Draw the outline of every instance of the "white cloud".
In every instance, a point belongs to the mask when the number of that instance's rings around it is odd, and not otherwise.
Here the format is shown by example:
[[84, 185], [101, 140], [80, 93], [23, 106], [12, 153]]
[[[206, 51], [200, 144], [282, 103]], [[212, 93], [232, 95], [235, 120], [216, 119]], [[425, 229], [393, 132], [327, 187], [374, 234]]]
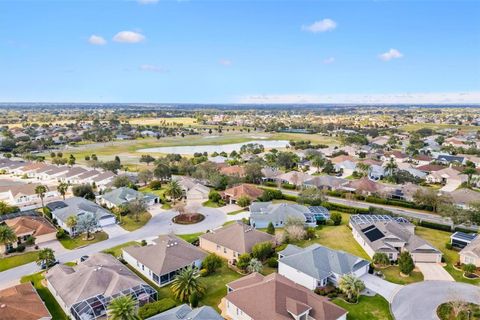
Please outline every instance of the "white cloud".
[[334, 30], [336, 28], [337, 24], [336, 22], [331, 19], [327, 18], [322, 20], [317, 21], [310, 25], [306, 25], [302, 26], [302, 30], [310, 32], [315, 33], [330, 31]]
[[324, 65], [325, 64], [331, 64], [335, 62], [335, 58], [334, 57], [330, 57], [323, 60]]
[[159, 0], [137, 0], [138, 3], [143, 4], [155, 4], [159, 2]]
[[309, 104], [313, 103], [317, 104], [322, 103], [353, 104], [480, 104], [480, 92], [440, 92], [438, 93], [402, 93], [380, 94], [323, 94], [319, 95], [313, 94], [275, 94], [249, 95], [241, 97], [234, 102], [250, 104], [267, 104], [286, 103]]
[[94, 34], [89, 37], [88, 42], [93, 45], [104, 45], [108, 42], [102, 37]]
[[379, 55], [379, 58], [384, 61], [389, 61], [393, 59], [403, 58], [403, 54], [399, 51], [397, 49], [393, 49], [393, 48], [386, 52]]
[[227, 59], [222, 59], [218, 61], [220, 62], [219, 63], [224, 66], [228, 66], [232, 65], [233, 62], [231, 60]]
[[163, 67], [150, 64], [143, 64], [139, 66], [139, 69], [142, 71], [149, 72], [164, 73], [168, 71], [168, 70]]
[[113, 38], [114, 42], [129, 43], [137, 43], [141, 42], [145, 40], [145, 36], [140, 33], [132, 31], [121, 31], [116, 34]]

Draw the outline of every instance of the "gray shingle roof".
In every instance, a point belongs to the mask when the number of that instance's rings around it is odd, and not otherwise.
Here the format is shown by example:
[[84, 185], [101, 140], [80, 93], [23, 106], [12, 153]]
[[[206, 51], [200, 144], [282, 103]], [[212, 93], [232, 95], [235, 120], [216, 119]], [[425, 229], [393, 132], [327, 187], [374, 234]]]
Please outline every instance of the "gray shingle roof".
[[114, 204], [116, 206], [124, 205], [136, 199], [145, 200], [157, 198], [157, 196], [150, 194], [146, 194], [127, 187], [122, 187], [113, 190], [104, 194], [102, 198], [107, 201]]
[[53, 210], [52, 214], [53, 214], [60, 220], [65, 222], [68, 217], [73, 215], [77, 216], [82, 213], [87, 213], [94, 214], [98, 220], [109, 217], [114, 216], [107, 210], [95, 203], [86, 199], [79, 197], [73, 197], [65, 200], [52, 203], [51, 202], [52, 206], [58, 204], [62, 204], [66, 205], [56, 206], [58, 209]]
[[301, 219], [304, 221], [306, 221], [305, 214], [311, 214], [308, 208], [302, 205], [297, 204], [283, 203], [274, 204], [271, 202], [254, 202], [250, 205], [251, 219], [257, 221], [285, 222], [287, 219], [289, 217]]
[[342, 251], [333, 250], [317, 244], [314, 244], [304, 249], [290, 245], [283, 251], [278, 253], [284, 255], [279, 261], [308, 275], [316, 279], [322, 279], [328, 277], [333, 273], [341, 275], [351, 273], [369, 264], [369, 261]]

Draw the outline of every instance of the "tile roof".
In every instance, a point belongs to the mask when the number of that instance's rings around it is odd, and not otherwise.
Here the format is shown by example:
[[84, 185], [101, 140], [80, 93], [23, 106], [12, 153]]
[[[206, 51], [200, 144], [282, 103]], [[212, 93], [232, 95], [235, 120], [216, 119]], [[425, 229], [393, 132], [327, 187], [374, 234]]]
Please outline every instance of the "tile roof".
[[25, 216], [18, 217], [4, 221], [15, 233], [18, 236], [25, 234], [31, 234], [35, 237], [51, 233], [56, 233], [56, 228], [52, 225], [43, 217]]
[[251, 199], [254, 200], [261, 196], [263, 194], [263, 190], [262, 190], [257, 187], [253, 185], [247, 184], [240, 184], [240, 185], [229, 188], [224, 191], [224, 194], [229, 196], [235, 199], [237, 199], [243, 196], [246, 196]]
[[25, 283], [18, 285], [6, 289], [0, 290], [0, 319], [11, 320], [27, 320], [50, 319], [52, 318], [44, 303], [39, 296], [31, 283]]

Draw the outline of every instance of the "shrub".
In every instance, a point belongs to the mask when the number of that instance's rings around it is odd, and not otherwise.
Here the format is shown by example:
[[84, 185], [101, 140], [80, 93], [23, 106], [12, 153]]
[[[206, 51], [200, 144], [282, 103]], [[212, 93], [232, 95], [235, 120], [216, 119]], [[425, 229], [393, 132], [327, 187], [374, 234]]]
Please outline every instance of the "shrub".
[[267, 202], [272, 200], [283, 199], [284, 197], [283, 193], [279, 190], [267, 189], [265, 189], [262, 195], [257, 199], [260, 201]]
[[422, 221], [420, 222], [420, 226], [422, 226], [428, 228], [444, 231], [451, 231], [451, 226], [449, 225], [440, 224], [426, 221]]
[[341, 224], [342, 220], [342, 217], [340, 213], [336, 212], [332, 212], [330, 216], [330, 220], [332, 220], [333, 224], [337, 226]]
[[269, 257], [271, 258], [267, 259], [266, 263], [268, 267], [273, 268], [277, 268], [278, 266], [278, 260], [274, 257]]
[[31, 246], [35, 244], [35, 242], [36, 238], [33, 236], [29, 235], [26, 240], [25, 243], [26, 245]]
[[153, 190], [160, 190], [162, 186], [162, 182], [158, 180], [154, 180], [149, 183], [149, 188], [151, 188]]
[[399, 268], [402, 273], [406, 275], [410, 275], [414, 268], [414, 263], [412, 258], [409, 252], [405, 251], [403, 251], [400, 255], [398, 259]]
[[272, 243], [267, 241], [268, 242], [263, 242], [255, 244], [252, 248], [252, 257], [257, 259], [261, 261], [264, 261], [272, 255], [273, 251], [273, 247]]
[[316, 232], [315, 228], [309, 227], [305, 229], [306, 233], [305, 238], [308, 239], [315, 239], [316, 237]]
[[465, 273], [470, 274], [475, 272], [476, 270], [476, 266], [473, 264], [464, 264], [463, 267], [463, 271], [464, 269]]
[[295, 190], [296, 188], [296, 186], [292, 184], [286, 183], [285, 183], [280, 186], [283, 188], [289, 190]]
[[217, 269], [221, 268], [223, 264], [223, 260], [218, 256], [217, 255], [212, 253], [213, 254], [210, 254], [206, 257], [205, 258], [202, 263], [202, 268], [206, 270], [208, 274], [210, 274], [214, 273]]
[[274, 235], [275, 233], [275, 228], [272, 222], [268, 222], [270, 223], [268, 224], [266, 232], [269, 234]]
[[176, 302], [173, 299], [169, 298], [164, 298], [155, 302], [149, 303], [148, 303], [139, 308], [138, 313], [139, 317], [143, 319], [146, 319], [160, 313], [170, 309], [176, 306]]
[[448, 241], [445, 245], [446, 250], [447, 249], [450, 249], [450, 251], [453, 247], [451, 243], [449, 242]]
[[141, 246], [146, 246], [147, 244], [147, 242], [144, 238], [141, 242]]
[[16, 248], [16, 252], [24, 252], [25, 250], [25, 245], [21, 244], [19, 244]]
[[209, 193], [208, 197], [211, 202], [217, 203], [221, 200], [221, 196], [217, 191], [213, 190], [212, 189]]
[[293, 195], [285, 194], [284, 196], [283, 194], [283, 198], [284, 200], [293, 201], [297, 201], [298, 197]]
[[237, 203], [239, 206], [244, 208], [250, 205], [251, 201], [251, 199], [249, 197], [245, 196], [240, 196], [242, 197], [238, 198]]
[[266, 186], [273, 187], [277, 187], [277, 183], [269, 181], [267, 182], [265, 182], [264, 185]]
[[390, 264], [390, 261], [388, 257], [385, 253], [375, 253], [373, 256], [373, 262], [378, 265], [382, 265], [385, 266]]
[[236, 264], [236, 265], [239, 269], [246, 270], [250, 262], [251, 258], [250, 254], [246, 253], [241, 255], [240, 255]]
[[199, 273], [201, 277], [204, 277], [208, 276], [208, 271], [205, 269], [201, 269], [199, 272]]
[[66, 238], [67, 234], [67, 232], [63, 229], [59, 228], [56, 234], [56, 238], [59, 240]]

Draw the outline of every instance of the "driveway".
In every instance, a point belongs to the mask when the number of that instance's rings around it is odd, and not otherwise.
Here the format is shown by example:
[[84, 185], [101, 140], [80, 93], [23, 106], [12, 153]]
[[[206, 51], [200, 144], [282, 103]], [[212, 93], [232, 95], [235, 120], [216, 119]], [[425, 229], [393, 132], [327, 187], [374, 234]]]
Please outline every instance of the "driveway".
[[229, 204], [219, 208], [221, 211], [227, 214], [233, 212], [238, 211], [242, 209], [243, 208], [235, 204]]
[[52, 241], [45, 242], [38, 245], [40, 249], [41, 248], [50, 248], [54, 250], [54, 254], [57, 255], [66, 253], [71, 251], [63, 247], [63, 245], [57, 240], [50, 240]]
[[367, 289], [375, 292], [384, 297], [387, 301], [391, 302], [396, 294], [402, 287], [401, 285], [395, 284], [387, 281], [377, 276], [370, 274], [366, 274], [359, 278], [364, 282]]
[[454, 281], [453, 277], [439, 264], [435, 263], [416, 263], [415, 266], [419, 268], [422, 273], [425, 281], [430, 280], [450, 281]]
[[438, 320], [436, 313], [437, 307], [443, 303], [455, 300], [460, 300], [472, 303], [478, 303], [480, 300], [480, 287], [464, 283], [445, 281], [425, 281], [408, 285], [401, 288], [395, 296], [391, 304], [391, 310], [396, 320], [410, 320], [414, 319], [431, 320]]
[[123, 235], [128, 233], [128, 231], [127, 231], [118, 225], [117, 224], [113, 224], [113, 225], [106, 226], [101, 229], [108, 234], [109, 238], [111, 238]]

